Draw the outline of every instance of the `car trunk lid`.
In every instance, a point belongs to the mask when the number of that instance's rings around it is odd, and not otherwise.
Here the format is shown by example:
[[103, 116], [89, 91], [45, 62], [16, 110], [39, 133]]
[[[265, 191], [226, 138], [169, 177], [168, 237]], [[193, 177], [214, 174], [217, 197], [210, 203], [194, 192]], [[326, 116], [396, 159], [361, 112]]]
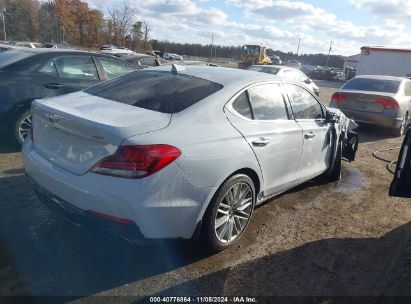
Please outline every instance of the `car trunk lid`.
[[170, 124], [171, 114], [161, 113], [109, 100], [82, 92], [71, 94], [54, 98], [36, 101], [32, 104], [33, 120], [34, 145], [37, 152], [51, 162], [73, 173], [80, 175], [84, 174], [101, 159], [115, 152], [125, 138], [146, 133], [165, 128]]
[[384, 111], [387, 99], [395, 103], [395, 94], [392, 93], [376, 92], [360, 91], [350, 90], [343, 90], [338, 92], [339, 99], [338, 104], [338, 108], [345, 110], [349, 110], [369, 112], [379, 113]]

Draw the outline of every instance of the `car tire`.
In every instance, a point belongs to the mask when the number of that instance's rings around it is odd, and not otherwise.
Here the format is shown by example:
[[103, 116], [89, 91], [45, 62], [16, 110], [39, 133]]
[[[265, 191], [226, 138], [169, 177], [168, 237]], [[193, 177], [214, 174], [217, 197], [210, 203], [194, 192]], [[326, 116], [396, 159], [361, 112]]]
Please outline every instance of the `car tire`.
[[392, 129], [392, 135], [396, 137], [399, 137], [405, 134], [406, 131], [408, 126], [408, 114], [407, 112], [404, 116], [400, 127], [395, 129]]
[[26, 136], [28, 136], [30, 132], [31, 124], [32, 111], [31, 110], [27, 110], [20, 114], [20, 115], [17, 119], [14, 125], [13, 130], [13, 136], [14, 140], [18, 145], [22, 145]]
[[340, 142], [337, 147], [337, 152], [336, 157], [334, 161], [332, 169], [325, 176], [325, 180], [328, 182], [332, 182], [337, 181], [341, 179], [342, 163], [342, 143]]
[[255, 192], [255, 187], [253, 182], [247, 175], [241, 174], [237, 174], [226, 180], [220, 187], [214, 196], [204, 216], [201, 236], [201, 240], [206, 249], [215, 252], [221, 251], [231, 246], [238, 241], [247, 227], [250, 221], [255, 204], [256, 197]]

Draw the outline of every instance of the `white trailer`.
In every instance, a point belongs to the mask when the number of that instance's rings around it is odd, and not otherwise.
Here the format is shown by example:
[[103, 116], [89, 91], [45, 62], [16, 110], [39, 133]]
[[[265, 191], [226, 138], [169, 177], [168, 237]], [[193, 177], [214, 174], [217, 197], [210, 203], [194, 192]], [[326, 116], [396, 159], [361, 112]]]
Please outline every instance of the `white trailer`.
[[411, 77], [411, 49], [389, 47], [383, 47], [379, 46], [373, 47], [365, 46], [361, 48], [361, 52], [357, 68], [356, 75], [384, 75], [406, 77]]

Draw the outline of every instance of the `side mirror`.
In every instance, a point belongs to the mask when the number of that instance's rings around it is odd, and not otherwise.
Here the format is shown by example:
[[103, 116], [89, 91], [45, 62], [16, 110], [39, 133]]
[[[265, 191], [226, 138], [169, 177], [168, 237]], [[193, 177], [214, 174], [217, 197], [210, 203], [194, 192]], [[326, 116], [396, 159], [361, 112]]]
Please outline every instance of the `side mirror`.
[[326, 112], [326, 122], [331, 123], [339, 123], [340, 119], [340, 116], [337, 114], [328, 110]]
[[307, 78], [307, 79], [303, 81], [307, 84], [308, 84], [312, 83], [311, 79]]
[[406, 135], [403, 142], [398, 159], [393, 181], [392, 182], [389, 191], [389, 196], [411, 198], [411, 151], [410, 147], [411, 143], [411, 131], [409, 130]]

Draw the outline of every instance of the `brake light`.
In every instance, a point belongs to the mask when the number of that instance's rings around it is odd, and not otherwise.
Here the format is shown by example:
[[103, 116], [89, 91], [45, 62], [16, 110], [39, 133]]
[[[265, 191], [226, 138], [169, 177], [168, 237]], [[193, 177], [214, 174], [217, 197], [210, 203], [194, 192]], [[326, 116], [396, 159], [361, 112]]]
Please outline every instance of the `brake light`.
[[381, 105], [386, 109], [395, 109], [395, 110], [399, 109], [399, 105], [395, 100], [386, 98], [381, 98], [377, 100], [374, 102]]
[[153, 174], [170, 164], [181, 155], [181, 151], [173, 146], [162, 144], [157, 144], [153, 145], [121, 146], [114, 155], [109, 156], [103, 159], [93, 167], [90, 171], [94, 173], [125, 178], [143, 178]]
[[337, 104], [346, 100], [347, 98], [348, 97], [344, 94], [336, 92], [336, 93], [333, 94], [331, 100], [336, 103], [337, 103]]

